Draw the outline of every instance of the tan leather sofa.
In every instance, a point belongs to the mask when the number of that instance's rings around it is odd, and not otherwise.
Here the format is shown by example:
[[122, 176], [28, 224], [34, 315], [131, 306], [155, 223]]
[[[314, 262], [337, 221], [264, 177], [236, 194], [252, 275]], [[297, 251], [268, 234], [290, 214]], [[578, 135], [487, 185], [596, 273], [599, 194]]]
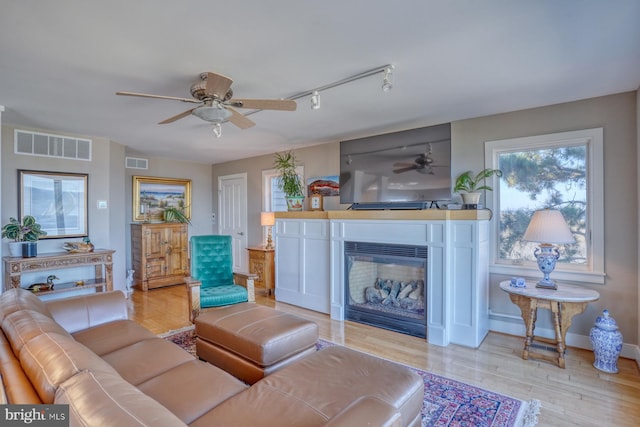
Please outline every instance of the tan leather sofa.
[[170, 341], [158, 337], [128, 318], [126, 301], [122, 293], [117, 291], [44, 302], [27, 290], [13, 289], [0, 294], [0, 375], [8, 403], [25, 404], [68, 404], [71, 426], [217, 426], [418, 426], [424, 390], [421, 379], [409, 369], [372, 357], [363, 365], [361, 354], [341, 347], [332, 347], [315, 353], [280, 370], [249, 387], [223, 370], [195, 358]]

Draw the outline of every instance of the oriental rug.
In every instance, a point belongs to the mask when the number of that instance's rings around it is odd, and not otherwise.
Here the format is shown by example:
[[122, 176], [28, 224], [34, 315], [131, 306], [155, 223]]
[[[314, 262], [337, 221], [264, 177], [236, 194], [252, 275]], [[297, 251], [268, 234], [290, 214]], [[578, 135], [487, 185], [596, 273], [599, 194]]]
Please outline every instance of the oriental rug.
[[[425, 396], [422, 411], [422, 427], [460, 427], [465, 426], [484, 427], [528, 427], [535, 426], [538, 421], [537, 416], [540, 410], [540, 404], [539, 400], [524, 401], [477, 387], [415, 368], [407, 366], [423, 379]], [[193, 327], [188, 327], [181, 330], [169, 332], [160, 336], [172, 341], [190, 353], [195, 356], [195, 339]], [[318, 350], [336, 344], [322, 340], [317, 343]]]

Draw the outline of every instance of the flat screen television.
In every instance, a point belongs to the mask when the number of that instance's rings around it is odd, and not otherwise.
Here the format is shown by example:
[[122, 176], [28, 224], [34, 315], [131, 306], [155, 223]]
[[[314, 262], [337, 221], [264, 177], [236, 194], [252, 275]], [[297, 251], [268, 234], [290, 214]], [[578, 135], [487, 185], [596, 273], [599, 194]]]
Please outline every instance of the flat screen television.
[[451, 200], [451, 128], [450, 123], [355, 139], [340, 142], [340, 203], [351, 204], [353, 209], [412, 209], [430, 207], [433, 202]]

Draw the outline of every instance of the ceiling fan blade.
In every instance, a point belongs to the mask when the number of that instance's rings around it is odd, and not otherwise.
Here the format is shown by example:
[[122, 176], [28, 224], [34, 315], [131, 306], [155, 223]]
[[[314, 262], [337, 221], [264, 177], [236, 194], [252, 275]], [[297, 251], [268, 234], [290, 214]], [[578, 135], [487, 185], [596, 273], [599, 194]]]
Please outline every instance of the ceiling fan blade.
[[156, 95], [140, 93], [121, 91], [115, 93], [117, 95], [132, 96], [159, 99], [165, 99], [176, 100], [184, 102], [195, 103], [202, 103], [199, 100], [183, 98], [170, 96]]
[[160, 122], [157, 124], [166, 124], [174, 122], [187, 116], [191, 114], [197, 107], [195, 107], [179, 114], [171, 117]]
[[224, 99], [227, 92], [231, 86], [233, 80], [225, 76], [211, 72], [207, 72], [206, 84], [205, 89], [205, 93], [209, 96], [222, 100]]
[[398, 169], [394, 169], [393, 172], [397, 174], [407, 172], [418, 168], [414, 165], [411, 166]]
[[272, 110], [295, 111], [297, 107], [297, 103], [293, 100], [261, 99], [240, 99], [234, 98], [229, 101], [229, 104], [237, 108], [244, 108], [262, 110]]
[[228, 121], [238, 127], [242, 129], [246, 129], [254, 126], [255, 122], [246, 117], [234, 109], [230, 107], [225, 107], [233, 114], [229, 117]]

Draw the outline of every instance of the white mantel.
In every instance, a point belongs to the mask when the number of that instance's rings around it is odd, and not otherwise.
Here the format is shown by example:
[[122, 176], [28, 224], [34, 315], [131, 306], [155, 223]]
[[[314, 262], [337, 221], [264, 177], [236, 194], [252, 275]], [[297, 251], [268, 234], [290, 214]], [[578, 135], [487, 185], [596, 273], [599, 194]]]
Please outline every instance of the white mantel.
[[443, 346], [453, 343], [478, 348], [488, 331], [488, 224], [491, 217], [490, 211], [451, 211], [434, 209], [421, 211], [367, 211], [283, 212], [276, 213], [276, 299], [327, 313], [335, 320], [344, 320], [344, 241], [354, 241], [397, 244], [428, 246], [427, 299], [427, 339], [430, 343]]

